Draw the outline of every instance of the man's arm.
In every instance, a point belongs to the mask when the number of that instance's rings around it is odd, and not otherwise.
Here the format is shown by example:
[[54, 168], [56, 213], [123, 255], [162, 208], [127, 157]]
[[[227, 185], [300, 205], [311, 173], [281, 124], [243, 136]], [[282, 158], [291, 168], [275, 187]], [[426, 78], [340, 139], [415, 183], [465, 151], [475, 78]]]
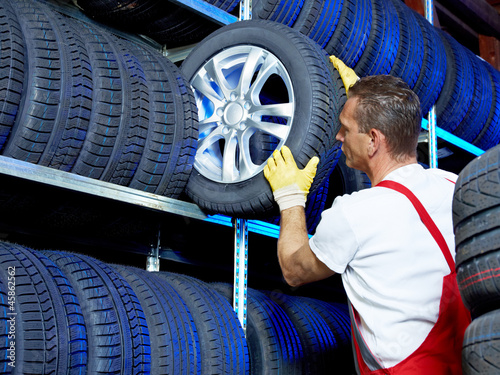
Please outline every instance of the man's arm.
[[318, 259], [309, 246], [309, 239], [306, 224], [305, 212], [303, 206], [296, 206], [281, 211], [281, 216], [280, 233], [278, 241], [278, 258], [283, 275], [287, 283], [291, 286], [296, 287], [308, 283], [324, 279], [334, 274], [334, 272]]

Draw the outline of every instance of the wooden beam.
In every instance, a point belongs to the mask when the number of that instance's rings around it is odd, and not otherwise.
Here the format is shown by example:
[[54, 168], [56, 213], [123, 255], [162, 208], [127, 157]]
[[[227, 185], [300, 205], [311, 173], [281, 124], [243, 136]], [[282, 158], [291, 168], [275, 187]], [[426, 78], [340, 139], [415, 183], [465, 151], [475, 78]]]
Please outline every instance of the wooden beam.
[[500, 16], [496, 9], [485, 0], [439, 0], [438, 2], [449, 9], [478, 33], [489, 36], [494, 36], [500, 39]]
[[479, 43], [480, 57], [492, 65], [495, 69], [500, 70], [500, 41], [494, 37], [487, 36], [479, 34]]

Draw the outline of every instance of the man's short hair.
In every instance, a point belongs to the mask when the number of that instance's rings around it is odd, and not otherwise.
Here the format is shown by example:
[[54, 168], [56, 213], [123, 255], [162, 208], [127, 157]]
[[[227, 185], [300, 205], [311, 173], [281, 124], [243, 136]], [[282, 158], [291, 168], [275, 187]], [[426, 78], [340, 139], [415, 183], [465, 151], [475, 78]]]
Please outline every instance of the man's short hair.
[[389, 149], [394, 157], [398, 158], [416, 155], [416, 149], [421, 128], [422, 113], [419, 98], [402, 79], [388, 75], [365, 76], [355, 83], [349, 90], [349, 98], [357, 98], [357, 105], [354, 115], [359, 127], [359, 132], [366, 133], [373, 128], [377, 129], [385, 135]]

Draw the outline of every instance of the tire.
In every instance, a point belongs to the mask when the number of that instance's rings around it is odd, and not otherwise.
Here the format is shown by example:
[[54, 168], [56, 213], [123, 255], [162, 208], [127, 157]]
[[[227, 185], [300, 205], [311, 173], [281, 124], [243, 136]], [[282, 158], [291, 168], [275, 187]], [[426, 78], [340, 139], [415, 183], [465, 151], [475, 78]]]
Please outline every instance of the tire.
[[12, 3], [22, 29], [26, 45], [25, 70], [25, 79], [20, 108], [3, 154], [16, 159], [67, 171], [71, 169], [80, 150], [88, 127], [92, 85], [89, 78], [91, 69], [81, 40], [73, 28], [69, 19], [51, 11], [46, 5], [36, 2], [20, 0]]
[[361, 77], [369, 75], [385, 74], [389, 74], [394, 64], [400, 41], [400, 33], [397, 13], [394, 5], [392, 1], [380, 0], [371, 0], [372, 6], [372, 18], [371, 29], [366, 46], [359, 60], [354, 68], [355, 72]]
[[97, 374], [117, 373], [122, 374], [134, 374], [147, 373], [151, 371], [151, 351], [149, 333], [146, 320], [141, 306], [135, 293], [125, 279], [105, 263], [88, 256], [57, 251], [42, 251], [45, 255], [55, 263], [64, 273], [74, 288], [81, 305], [87, 329], [88, 343], [88, 373]]
[[306, 0], [297, 18], [292, 27], [307, 36], [318, 44], [323, 48], [326, 46], [332, 35], [338, 22], [341, 13], [342, 1], [312, 0]]
[[472, 62], [468, 57], [463, 46], [450, 36], [439, 30], [437, 30], [445, 47], [446, 59], [447, 64], [444, 84], [441, 92], [436, 102], [436, 111], [437, 125], [448, 132], [453, 133], [458, 126], [463, 120], [471, 104], [474, 90], [474, 78], [472, 74]]
[[197, 144], [198, 132], [197, 108], [193, 93], [179, 69], [169, 60], [164, 58], [155, 51], [130, 45], [130, 50], [136, 57], [143, 70], [145, 78], [149, 118], [144, 153], [130, 182], [129, 187], [174, 198], [179, 198], [183, 192], [192, 171]]
[[265, 20], [277, 22], [292, 27], [300, 13], [301, 10], [306, 0], [294, 0], [290, 1], [282, 0], [255, 0], [252, 4], [252, 14], [255, 19]]
[[9, 334], [7, 343], [14, 348], [13, 358], [8, 356], [8, 351], [2, 352], [0, 360], [0, 374], [78, 374], [86, 372], [89, 347], [84, 316], [77, 296], [69, 281], [59, 267], [41, 253], [18, 245], [0, 242], [0, 278], [4, 289], [2, 293], [14, 297], [7, 309], [8, 325]]
[[414, 18], [418, 25], [421, 32], [424, 44], [422, 67], [420, 73], [413, 89], [419, 98], [421, 103], [422, 114], [426, 115], [434, 104], [439, 96], [443, 87], [445, 81], [446, 63], [447, 63], [444, 43], [438, 33], [437, 29], [433, 26], [423, 17], [415, 11], [410, 10]]
[[77, 5], [84, 10], [84, 12], [92, 18], [107, 25], [116, 27], [129, 32], [140, 31], [144, 23], [150, 22], [153, 17], [156, 17], [161, 8], [161, 0], [76, 0]]
[[153, 273], [161, 278], [172, 286], [182, 298], [191, 313], [198, 333], [201, 357], [201, 373], [212, 373], [233, 375], [249, 373], [249, 363], [248, 350], [245, 340], [244, 333], [231, 306], [222, 296], [211, 289], [204, 283], [192, 277], [164, 272]]
[[164, 45], [169, 49], [197, 43], [205, 37], [219, 28], [221, 26], [191, 11], [168, 1], [161, 1], [161, 8], [157, 14], [162, 16], [152, 19], [141, 28], [141, 33]]
[[[263, 293], [248, 287], [247, 296], [247, 324], [246, 337], [250, 358], [250, 374], [259, 375], [272, 375], [277, 374], [297, 375], [302, 373], [303, 349], [296, 329], [282, 308]], [[215, 283], [209, 285], [223, 295], [230, 304], [233, 297], [233, 288], [231, 284]]]
[[422, 57], [424, 53], [424, 42], [422, 38], [422, 34], [420, 28], [411, 11], [404, 3], [399, 0], [391, 0], [394, 5], [399, 23], [400, 37], [399, 44], [395, 60], [390, 72], [390, 75], [396, 76], [402, 79], [413, 89], [416, 83], [422, 68]]
[[328, 351], [328, 356], [325, 355], [327, 363], [326, 367], [335, 367], [338, 372], [344, 374], [355, 374], [354, 361], [350, 332], [351, 328], [350, 323], [350, 318], [347, 305], [338, 303], [330, 303], [312, 298], [304, 297], [298, 297], [300, 303], [310, 308], [321, 316], [329, 329], [333, 334], [335, 340], [333, 346]]
[[137, 268], [116, 265], [112, 265], [131, 286], [136, 294], [143, 308], [150, 333], [151, 345], [151, 374], [196, 374], [201, 372], [201, 357], [197, 331], [191, 313], [177, 292], [167, 283], [153, 274]]
[[2, 41], [0, 49], [0, 90], [0, 150], [1, 152], [14, 124], [20, 106], [25, 76], [24, 77], [25, 63], [25, 44], [22, 31], [17, 16], [9, 2], [3, 2], [0, 5], [0, 36]]
[[472, 143], [483, 150], [487, 150], [496, 145], [500, 142], [500, 73], [489, 64], [485, 64], [486, 67], [490, 75], [492, 90], [492, 104], [488, 119], [486, 124], [473, 142]]
[[[304, 350], [303, 373], [310, 374], [322, 374], [331, 371], [332, 365], [330, 361], [332, 358], [331, 354], [335, 346], [335, 336], [319, 313], [296, 297], [273, 292], [274, 293], [268, 293], [269, 297], [283, 309], [294, 325], [298, 333]], [[337, 368], [337, 363], [332, 364]]]
[[465, 331], [462, 353], [462, 360], [463, 374], [465, 375], [496, 374], [500, 373], [500, 358], [498, 354], [500, 350], [500, 310], [494, 310], [472, 321]]
[[472, 74], [474, 79], [474, 83], [471, 103], [464, 117], [453, 133], [467, 142], [472, 143], [486, 125], [492, 106], [493, 94], [490, 76], [484, 64], [488, 64], [468, 50], [464, 48], [467, 57], [470, 61], [472, 68]]
[[500, 237], [500, 171], [499, 167], [500, 155], [500, 146], [496, 146], [472, 161], [460, 172], [456, 185], [453, 202], [453, 222], [455, 234], [457, 275], [458, 286], [465, 305], [473, 315], [478, 315], [491, 310], [500, 308], [500, 280], [498, 270], [500, 259], [499, 251]]
[[[274, 22], [264, 21], [242, 21], [222, 28], [212, 34], [197, 46], [182, 64], [182, 71], [193, 87], [199, 110], [200, 136], [193, 172], [188, 182], [186, 192], [193, 201], [208, 212], [215, 212], [237, 217], [258, 217], [273, 211], [275, 207], [270, 188], [262, 173], [265, 163], [258, 165], [248, 156], [253, 142], [251, 135], [257, 132], [269, 133], [277, 139], [278, 148], [285, 144], [290, 148], [300, 168], [304, 167], [313, 155], [319, 155], [321, 159], [327, 159], [330, 152], [338, 144], [334, 137], [339, 128], [338, 115], [345, 100], [345, 91], [337, 72], [333, 70], [326, 54], [311, 40], [295, 30]], [[238, 56], [250, 56], [266, 63], [273, 61], [277, 64], [276, 73], [260, 85], [260, 80], [249, 90], [243, 90], [248, 99], [239, 99], [228, 91], [219, 94], [207, 85], [211, 75], [220, 75], [218, 69], [225, 64], [232, 64], [231, 69], [241, 68], [241, 61]], [[268, 107], [260, 107], [261, 103], [256, 94], [248, 96], [255, 88], [261, 96], [272, 97], [282, 112], [271, 111]], [[254, 121], [248, 113], [257, 109], [265, 111], [262, 115], [266, 128]], [[280, 122], [273, 122], [273, 129], [267, 126], [276, 116], [287, 119], [287, 125], [278, 127], [279, 133], [274, 130]], [[314, 188], [320, 186], [326, 176], [318, 170]], [[241, 157], [236, 158], [238, 146], [242, 150]], [[244, 71], [244, 78], [251, 78], [249, 71]], [[213, 107], [214, 103], [221, 106], [218, 111]], [[239, 77], [229, 76], [224, 78], [231, 80]], [[252, 66], [252, 73], [260, 66]], [[219, 126], [214, 126], [214, 121], [220, 121]]]
[[329, 55], [334, 55], [344, 62], [348, 66], [352, 68], [355, 67], [366, 47], [367, 42], [371, 33], [372, 23], [372, 5], [370, 0], [343, 0], [343, 4], [339, 21], [332, 36], [324, 48]]

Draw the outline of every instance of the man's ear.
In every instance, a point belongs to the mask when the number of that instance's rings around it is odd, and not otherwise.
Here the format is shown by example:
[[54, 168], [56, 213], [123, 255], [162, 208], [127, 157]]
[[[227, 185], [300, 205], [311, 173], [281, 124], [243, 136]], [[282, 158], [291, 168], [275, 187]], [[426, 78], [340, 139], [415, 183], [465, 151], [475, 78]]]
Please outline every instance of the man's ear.
[[369, 147], [368, 152], [370, 157], [372, 157], [385, 143], [385, 135], [377, 129], [373, 128], [368, 132], [368, 134], [370, 138], [369, 143]]

